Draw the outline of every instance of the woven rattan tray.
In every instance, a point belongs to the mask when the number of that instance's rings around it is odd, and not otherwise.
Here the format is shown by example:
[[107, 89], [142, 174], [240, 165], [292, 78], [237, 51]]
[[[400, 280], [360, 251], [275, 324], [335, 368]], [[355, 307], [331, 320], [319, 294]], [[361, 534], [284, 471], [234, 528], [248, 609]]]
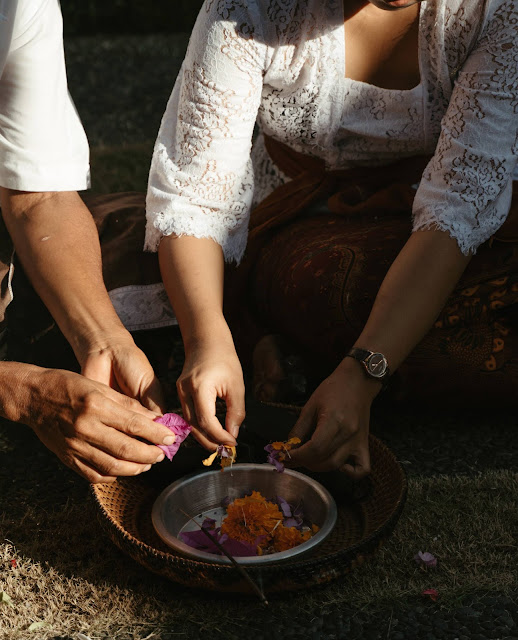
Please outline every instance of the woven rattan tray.
[[[370, 443], [372, 474], [358, 492], [349, 484], [347, 490], [337, 496], [335, 477], [335, 496], [338, 508], [338, 519], [335, 528], [325, 541], [310, 554], [297, 557], [290, 561], [261, 568], [249, 568], [249, 573], [267, 593], [307, 588], [336, 579], [362, 563], [366, 557], [372, 555], [392, 532], [401, 513], [406, 496], [407, 486], [405, 474], [391, 451], [372, 435]], [[186, 586], [226, 592], [250, 592], [249, 586], [233, 567], [198, 562], [175, 554], [163, 543], [153, 529], [151, 515], [153, 503], [163, 489], [172, 481], [167, 475], [146, 473], [136, 477], [120, 479], [113, 484], [93, 485], [92, 489], [102, 525], [115, 545], [149, 570]]]

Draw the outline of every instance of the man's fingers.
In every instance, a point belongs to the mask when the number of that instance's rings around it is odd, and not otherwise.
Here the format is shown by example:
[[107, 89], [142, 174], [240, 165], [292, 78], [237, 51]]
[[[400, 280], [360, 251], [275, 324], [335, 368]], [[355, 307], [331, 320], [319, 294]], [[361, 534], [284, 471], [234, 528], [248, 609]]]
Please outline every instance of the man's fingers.
[[142, 391], [140, 400], [144, 406], [151, 410], [162, 414], [166, 412], [166, 403], [162, 387], [157, 377], [153, 375], [153, 378], [149, 385]]
[[[123, 476], [135, 476], [147, 471], [151, 468], [152, 464], [139, 464], [117, 459], [102, 451], [91, 448], [86, 452], [88, 457], [78, 456], [74, 461], [77, 467], [83, 471], [88, 473], [90, 482], [110, 482], [111, 478], [115, 478]], [[94, 474], [99, 475], [96, 478]]]
[[110, 388], [108, 389], [103, 389], [106, 396], [129, 411], [136, 413], [148, 419], [153, 420], [162, 415], [162, 411], [156, 411], [144, 406], [137, 400], [118, 392]]
[[112, 476], [106, 476], [101, 474], [95, 469], [90, 466], [87, 462], [80, 459], [75, 459], [72, 464], [67, 464], [71, 469], [75, 471], [89, 482], [93, 484], [102, 483], [112, 483], [116, 481], [118, 477]]
[[136, 438], [123, 433], [116, 429], [103, 425], [103, 426], [88, 433], [84, 439], [74, 441], [73, 445], [78, 454], [86, 459], [90, 459], [90, 449], [92, 448], [97, 451], [101, 451], [113, 458], [129, 462], [133, 464], [145, 465], [152, 464], [161, 461], [164, 457], [164, 453], [157, 446], [148, 444]]
[[[145, 409], [146, 414], [125, 408], [129, 405], [133, 409], [140, 406], [138, 402], [129, 399], [125, 402], [117, 403], [99, 393], [99, 397], [94, 395], [88, 399], [87, 411], [82, 419], [78, 424], [78, 429], [83, 429], [86, 440], [90, 440], [96, 432], [104, 435], [97, 435], [97, 438], [112, 438], [118, 431], [130, 437], [132, 442], [140, 446], [147, 447], [150, 446], [138, 441], [137, 437], [157, 445], [171, 445], [174, 441], [176, 436], [165, 426], [152, 420], [157, 415]], [[104, 428], [92, 431], [90, 424], [92, 419], [96, 419], [103, 425], [113, 428], [114, 433], [106, 432]]]

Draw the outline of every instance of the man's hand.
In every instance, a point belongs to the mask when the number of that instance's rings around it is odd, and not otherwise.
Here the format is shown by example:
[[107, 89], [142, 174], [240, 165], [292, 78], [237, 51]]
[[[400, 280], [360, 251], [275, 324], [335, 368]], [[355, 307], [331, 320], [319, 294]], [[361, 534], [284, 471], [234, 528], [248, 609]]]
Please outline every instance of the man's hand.
[[304, 440], [310, 437], [309, 441], [290, 452], [291, 458], [287, 466], [293, 467], [302, 466], [314, 471], [340, 470], [356, 480], [370, 473], [370, 460], [368, 443], [370, 410], [372, 401], [381, 388], [380, 383], [366, 377], [359, 363], [347, 357], [337, 368], [316, 390], [308, 401], [290, 435]]
[[[227, 338], [221, 336], [209, 342], [202, 342], [189, 349], [182, 373], [176, 384], [185, 419], [194, 426], [193, 432], [198, 441], [208, 449], [213, 450], [220, 444], [235, 445], [240, 426], [245, 416], [244, 385], [242, 370], [229, 331]], [[216, 398], [225, 400], [227, 409], [225, 426], [226, 430], [222, 428], [216, 416]]]
[[130, 334], [124, 330], [120, 330], [111, 335], [104, 335], [101, 340], [94, 341], [81, 359], [82, 371], [83, 375], [90, 379], [106, 385], [128, 396], [137, 400], [145, 407], [155, 412], [165, 413], [166, 408], [161, 387], [146, 356], [135, 344]]
[[153, 464], [162, 460], [165, 455], [154, 445], [173, 444], [174, 436], [166, 427], [153, 421], [157, 414], [143, 407], [138, 401], [121, 394], [107, 386], [78, 374], [62, 370], [52, 370], [14, 363], [5, 363], [14, 367], [24, 367], [28, 372], [23, 379], [19, 396], [25, 400], [18, 409], [18, 419], [34, 429], [40, 440], [68, 466], [91, 482], [112, 482], [119, 476], [133, 476], [148, 470]]

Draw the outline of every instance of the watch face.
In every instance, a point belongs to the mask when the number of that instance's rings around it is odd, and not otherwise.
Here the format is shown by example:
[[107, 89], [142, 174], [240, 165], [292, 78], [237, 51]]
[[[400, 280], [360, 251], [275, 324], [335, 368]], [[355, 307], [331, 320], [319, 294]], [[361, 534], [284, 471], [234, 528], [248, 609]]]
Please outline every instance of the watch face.
[[369, 372], [372, 376], [379, 378], [383, 377], [387, 370], [388, 366], [387, 359], [380, 353], [373, 353], [368, 359], [366, 364]]

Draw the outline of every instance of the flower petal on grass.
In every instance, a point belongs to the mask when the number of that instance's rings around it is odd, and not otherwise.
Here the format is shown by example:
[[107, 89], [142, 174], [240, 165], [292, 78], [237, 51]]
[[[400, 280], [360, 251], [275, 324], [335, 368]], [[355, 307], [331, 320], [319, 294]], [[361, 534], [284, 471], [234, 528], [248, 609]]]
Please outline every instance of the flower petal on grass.
[[414, 558], [415, 562], [420, 566], [433, 567], [437, 567], [437, 559], [432, 553], [419, 551]]
[[189, 434], [191, 431], [191, 426], [179, 415], [172, 413], [168, 413], [154, 420], [157, 422], [166, 426], [175, 434], [176, 438], [175, 442], [171, 445], [157, 445], [165, 454], [167, 458], [171, 461], [177, 452], [180, 446]]
[[431, 588], [433, 589], [428, 589], [423, 591], [421, 595], [430, 597], [431, 600], [435, 602], [437, 601], [439, 595], [437, 591], [438, 590]]

